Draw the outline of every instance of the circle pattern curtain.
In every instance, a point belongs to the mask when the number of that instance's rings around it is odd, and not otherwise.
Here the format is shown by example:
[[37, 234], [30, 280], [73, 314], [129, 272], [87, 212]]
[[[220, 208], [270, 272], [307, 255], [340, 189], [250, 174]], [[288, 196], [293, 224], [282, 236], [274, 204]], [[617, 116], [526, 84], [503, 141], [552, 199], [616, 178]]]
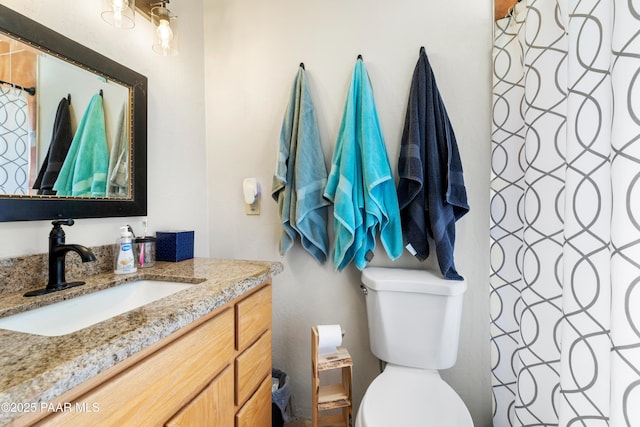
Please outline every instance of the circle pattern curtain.
[[495, 22], [491, 200], [491, 345], [495, 426], [640, 426], [640, 253], [640, 37], [640, 14], [633, 2], [588, 0], [521, 0], [510, 16]]

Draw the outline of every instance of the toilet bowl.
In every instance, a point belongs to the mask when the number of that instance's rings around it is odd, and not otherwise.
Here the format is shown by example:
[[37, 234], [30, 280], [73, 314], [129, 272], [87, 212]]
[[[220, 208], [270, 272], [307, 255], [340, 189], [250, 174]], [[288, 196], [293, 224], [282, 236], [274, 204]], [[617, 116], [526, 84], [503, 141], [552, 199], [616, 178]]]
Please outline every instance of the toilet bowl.
[[470, 415], [462, 400], [448, 384], [442, 380], [438, 372], [434, 371], [393, 365], [387, 365], [383, 373], [376, 377], [367, 390], [358, 410], [355, 423], [355, 427], [473, 427], [473, 423]]
[[368, 387], [358, 409], [355, 427], [474, 427], [468, 410], [459, 396], [440, 376], [439, 371], [454, 366], [457, 356], [463, 297], [467, 282], [445, 280], [429, 271], [408, 269], [369, 267], [362, 271], [362, 289], [365, 296], [371, 352], [379, 359], [387, 363], [386, 368]]

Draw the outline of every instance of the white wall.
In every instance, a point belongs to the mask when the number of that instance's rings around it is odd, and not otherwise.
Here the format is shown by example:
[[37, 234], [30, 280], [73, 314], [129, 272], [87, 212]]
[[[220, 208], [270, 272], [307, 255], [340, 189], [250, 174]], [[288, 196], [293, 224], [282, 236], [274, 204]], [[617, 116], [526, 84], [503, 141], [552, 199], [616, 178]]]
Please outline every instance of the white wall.
[[[299, 62], [305, 63], [317, 112], [327, 164], [329, 164], [356, 55], [362, 54], [371, 79], [392, 166], [396, 169], [398, 149], [411, 77], [421, 45], [425, 45], [458, 139], [472, 212], [458, 222], [457, 265], [468, 281], [458, 365], [442, 374], [464, 399], [478, 427], [491, 425], [488, 286], [488, 221], [492, 3], [467, 0], [452, 2], [413, 0], [374, 2], [364, 0], [303, 2], [296, 0], [205, 0], [205, 74], [211, 256], [284, 261], [286, 271], [274, 280], [274, 366], [286, 371], [291, 376], [296, 416], [310, 416], [310, 326], [317, 324], [340, 323], [346, 331], [345, 344], [354, 358], [354, 391], [357, 408], [365, 389], [378, 372], [378, 362], [369, 352], [364, 302], [359, 289], [359, 272], [352, 265], [338, 274], [330, 263], [321, 267], [297, 245], [282, 260], [278, 254], [279, 222], [275, 203], [269, 195], [275, 165], [281, 121]], [[261, 216], [245, 216], [242, 202], [241, 183], [244, 177], [257, 177], [263, 189]], [[422, 265], [407, 255], [392, 263], [380, 249], [371, 264], [434, 268], [433, 259]]]
[[[32, 0], [0, 0], [1, 4], [9, 7], [148, 77], [148, 218], [151, 231], [166, 229], [195, 229], [195, 252], [197, 256], [209, 256], [208, 214], [205, 201], [207, 189], [204, 136], [203, 43], [202, 2], [175, 2], [171, 8], [181, 17], [180, 54], [174, 58], [166, 58], [155, 54], [151, 48], [151, 24], [139, 15], [136, 26], [133, 30], [118, 30], [103, 22], [100, 16], [101, 1], [60, 0], [55, 2]], [[0, 223], [0, 258], [47, 252], [50, 221]], [[119, 225], [130, 223], [136, 230], [141, 230], [141, 218], [81, 219], [66, 231], [68, 242], [91, 246], [112, 243], [119, 236]]]

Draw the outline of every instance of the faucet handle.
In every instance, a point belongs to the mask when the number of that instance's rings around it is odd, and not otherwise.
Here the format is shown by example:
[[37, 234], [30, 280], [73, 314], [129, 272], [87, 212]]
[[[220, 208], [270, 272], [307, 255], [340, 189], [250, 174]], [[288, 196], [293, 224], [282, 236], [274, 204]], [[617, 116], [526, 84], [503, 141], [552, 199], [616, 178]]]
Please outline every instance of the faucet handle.
[[70, 226], [74, 225], [74, 220], [70, 218], [66, 219], [60, 220], [56, 220], [52, 221], [52, 226], [53, 224], [54, 228], [58, 228], [62, 225], [65, 225]]
[[69, 219], [60, 220], [56, 220], [52, 221], [53, 227], [49, 235], [49, 239], [54, 239], [57, 244], [64, 243], [65, 233], [61, 226], [64, 225], [71, 226], [75, 223], [73, 219], [69, 218]]

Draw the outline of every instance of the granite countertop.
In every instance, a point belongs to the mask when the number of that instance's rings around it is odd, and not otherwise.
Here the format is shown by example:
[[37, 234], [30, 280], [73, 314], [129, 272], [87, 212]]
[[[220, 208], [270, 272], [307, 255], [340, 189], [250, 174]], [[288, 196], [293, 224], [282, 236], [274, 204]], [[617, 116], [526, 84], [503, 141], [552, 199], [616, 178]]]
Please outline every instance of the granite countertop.
[[283, 269], [282, 264], [275, 262], [204, 259], [193, 259], [177, 263], [159, 262], [153, 267], [139, 270], [135, 273], [124, 275], [105, 273], [87, 277], [84, 286], [33, 298], [23, 298], [22, 292], [0, 296], [0, 317], [139, 279], [167, 280], [194, 283], [194, 286], [139, 308], [67, 335], [50, 337], [16, 332], [0, 329], [0, 425], [5, 425], [24, 413], [15, 410], [23, 406], [40, 408], [65, 392], [115, 365], [250, 290]]

